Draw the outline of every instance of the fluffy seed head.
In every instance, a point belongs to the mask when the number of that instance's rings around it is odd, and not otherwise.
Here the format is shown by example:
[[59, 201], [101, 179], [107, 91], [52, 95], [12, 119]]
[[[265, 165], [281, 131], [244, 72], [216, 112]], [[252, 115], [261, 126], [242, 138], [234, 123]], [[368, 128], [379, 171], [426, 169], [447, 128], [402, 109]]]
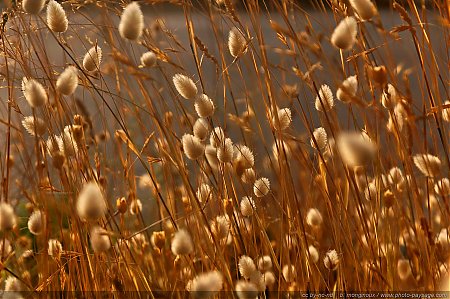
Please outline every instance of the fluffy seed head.
[[381, 98], [381, 102], [383, 106], [387, 109], [391, 109], [392, 108], [399, 102], [399, 98], [398, 98], [396, 89], [395, 88], [392, 84], [388, 84], [386, 88], [385, 90], [384, 88]]
[[139, 199], [135, 199], [131, 201], [129, 208], [130, 214], [135, 215], [136, 215], [142, 212], [142, 203]]
[[331, 36], [331, 43], [337, 48], [344, 50], [350, 50], [353, 46], [356, 40], [357, 30], [357, 23], [354, 17], [346, 17], [338, 24]]
[[282, 274], [284, 278], [288, 283], [294, 281], [296, 277], [296, 270], [294, 266], [292, 265], [284, 265], [282, 269]]
[[25, 97], [25, 98], [31, 107], [36, 108], [40, 107], [46, 104], [48, 100], [48, 97], [46, 92], [44, 88], [40, 83], [33, 79], [28, 79], [25, 77], [23, 77], [22, 84], [22, 90]]
[[143, 53], [140, 59], [141, 66], [146, 67], [152, 67], [156, 65], [157, 59], [156, 55], [153, 51], [150, 51]]
[[253, 184], [256, 180], [256, 174], [253, 168], [248, 168], [250, 169], [245, 169], [241, 177], [242, 182], [246, 183], [247, 184]]
[[201, 94], [196, 96], [195, 101], [194, 107], [199, 117], [203, 117], [204, 118], [212, 116], [214, 113], [215, 108], [214, 103], [206, 94]]
[[210, 136], [210, 143], [214, 148], [218, 148], [224, 141], [225, 137], [225, 134], [222, 128], [220, 127], [215, 127]]
[[0, 231], [4, 231], [12, 229], [16, 224], [16, 217], [12, 206], [8, 203], [3, 202], [1, 203], [0, 204]]
[[22, 7], [25, 12], [30, 14], [35, 15], [39, 14], [44, 7], [45, 5], [45, 0], [23, 0], [22, 3]]
[[395, 106], [393, 112], [389, 117], [389, 118], [387, 126], [387, 130], [390, 132], [402, 131], [406, 122], [407, 122], [408, 114], [404, 107], [402, 103], [398, 102]]
[[171, 250], [174, 255], [186, 255], [190, 253], [194, 250], [194, 247], [192, 239], [190, 235], [186, 230], [182, 229], [181, 229], [174, 234], [171, 244]]
[[341, 155], [343, 161], [348, 167], [365, 166], [373, 159], [376, 153], [377, 149], [376, 144], [370, 140], [367, 136], [360, 133], [354, 132], [350, 133], [342, 132], [337, 138], [336, 144], [338, 148]]
[[255, 181], [253, 188], [254, 194], [258, 197], [263, 197], [269, 193], [270, 189], [270, 180], [264, 177]]
[[[328, 138], [325, 130], [323, 127], [319, 127], [313, 131], [313, 135], [316, 142], [320, 150], [324, 149], [326, 147]], [[310, 143], [313, 148], [316, 148], [316, 144], [315, 144], [313, 139], [311, 139]]]
[[288, 108], [277, 109], [279, 110], [277, 112], [278, 122], [275, 117], [273, 117], [272, 122], [275, 129], [278, 130], [282, 131], [288, 128], [292, 120], [292, 114], [290, 109]]
[[230, 30], [228, 38], [228, 47], [231, 55], [236, 58], [245, 53], [246, 51], [246, 40], [244, 36], [237, 28], [234, 28]]
[[329, 86], [325, 84], [323, 84], [320, 89], [318, 95], [315, 100], [315, 106], [316, 110], [324, 112], [329, 110], [333, 108], [334, 106], [334, 99], [333, 94]]
[[83, 61], [83, 67], [86, 71], [91, 72], [95, 71], [100, 68], [99, 67], [101, 63], [102, 59], [102, 50], [99, 46], [95, 46], [91, 48], [90, 48], [88, 52], [85, 55]]
[[177, 74], [173, 76], [173, 82], [176, 89], [181, 96], [186, 99], [195, 99], [196, 96], [198, 91], [196, 86], [193, 80], [187, 76], [182, 74]]
[[118, 29], [120, 34], [122, 38], [134, 41], [140, 38], [142, 34], [144, 27], [144, 17], [139, 5], [137, 2], [132, 2], [126, 6], [123, 11], [121, 17]]
[[104, 216], [107, 210], [106, 200], [105, 199], [102, 192], [96, 182], [89, 182], [84, 185], [78, 196], [77, 204], [76, 208], [78, 214], [81, 219], [94, 221]]
[[56, 88], [58, 91], [64, 95], [72, 95], [75, 91], [78, 85], [78, 72], [77, 68], [73, 66], [69, 66], [61, 73], [57, 80], [56, 84]]
[[357, 13], [359, 17], [363, 20], [368, 20], [370, 19], [374, 16], [376, 12], [376, 8], [373, 3], [369, 0], [349, 0], [350, 3], [353, 8]]
[[60, 147], [63, 143], [62, 138], [59, 136], [58, 136], [54, 135], [56, 136], [51, 136], [47, 139], [46, 143], [47, 151], [50, 156], [55, 156], [53, 155], [59, 152], [60, 154], [63, 150], [64, 149]]
[[7, 292], [19, 292], [23, 290], [24, 290], [23, 283], [16, 278], [12, 276], [9, 276], [5, 281], [5, 286], [4, 291]]
[[66, 157], [72, 156], [76, 155], [78, 151], [78, 147], [72, 133], [72, 129], [70, 126], [66, 126], [63, 133], [61, 134], [61, 138], [58, 139], [59, 144], [58, 144], [60, 149]]
[[313, 208], [312, 208], [310, 209], [309, 209], [307, 214], [306, 219], [307, 224], [311, 226], [316, 227], [320, 226], [322, 224], [323, 220], [321, 213], [317, 209]]
[[254, 211], [256, 208], [256, 206], [252, 198], [248, 196], [244, 196], [241, 201], [240, 204], [240, 208], [241, 214], [245, 217], [249, 217], [253, 215]]
[[435, 177], [439, 175], [441, 167], [441, 162], [439, 158], [435, 156], [428, 154], [418, 154], [414, 156], [413, 157], [413, 161], [416, 166], [420, 171], [423, 174], [428, 177]]
[[330, 250], [326, 253], [323, 261], [326, 268], [330, 270], [336, 270], [338, 266], [340, 260], [336, 250], [332, 249], [334, 250]]
[[193, 135], [189, 134], [185, 134], [182, 138], [182, 142], [183, 150], [187, 157], [192, 160], [196, 160], [198, 159], [204, 154], [205, 148], [204, 144], [202, 143], [200, 139]]
[[41, 234], [44, 228], [45, 216], [41, 211], [37, 210], [30, 215], [27, 225], [29, 230], [32, 234], [37, 235]]
[[434, 189], [436, 193], [443, 196], [446, 196], [450, 195], [450, 180], [447, 178], [443, 178], [436, 183]]
[[258, 260], [258, 269], [261, 271], [267, 271], [271, 269], [272, 267], [272, 261], [270, 256], [266, 255], [261, 257]]
[[33, 136], [37, 135], [38, 136], [42, 136], [46, 131], [46, 123], [40, 118], [31, 116], [27, 116], [22, 120], [22, 124], [25, 129], [29, 134]]
[[211, 222], [211, 230], [214, 236], [219, 240], [227, 238], [229, 233], [230, 223], [227, 217], [225, 216], [217, 216], [215, 220]]
[[254, 283], [242, 280], [241, 280], [237, 282], [235, 289], [237, 295], [239, 299], [252, 299], [257, 298], [259, 292], [257, 287]]
[[336, 93], [336, 95], [337, 99], [343, 102], [350, 102], [352, 97], [356, 95], [358, 84], [357, 77], [355, 74], [354, 76], [350, 76], [343, 81], [341, 85], [338, 89]]
[[314, 246], [310, 245], [308, 248], [309, 255], [311, 259], [311, 260], [313, 263], [317, 263], [319, 259], [319, 254], [317, 250]]
[[247, 146], [243, 145], [239, 145], [236, 149], [237, 155], [236, 159], [239, 164], [243, 169], [246, 169], [250, 168], [254, 166], [254, 157], [253, 153]]
[[47, 6], [47, 24], [52, 31], [57, 33], [61, 33], [66, 31], [68, 27], [68, 20], [65, 12], [63, 8], [59, 3], [54, 0], [50, 0]]
[[402, 172], [400, 168], [396, 167], [392, 167], [389, 171], [387, 178], [389, 184], [394, 185], [402, 184], [404, 180], [404, 177]]
[[212, 189], [208, 184], [204, 183], [198, 187], [198, 188], [196, 193], [197, 197], [201, 203], [206, 203], [211, 196], [212, 194]]
[[249, 279], [251, 275], [255, 270], [256, 272], [256, 267], [254, 262], [253, 259], [248, 256], [244, 255], [240, 257], [239, 260], [238, 264], [239, 272], [244, 278]]
[[156, 249], [162, 250], [162, 248], [164, 248], [166, 241], [166, 236], [165, 231], [156, 231], [152, 233], [150, 241], [153, 247]]
[[409, 260], [405, 259], [399, 259], [397, 265], [397, 269], [398, 275], [401, 280], [405, 280], [412, 274]]
[[107, 251], [111, 247], [111, 243], [108, 235], [106, 230], [98, 226], [96, 226], [91, 230], [90, 237], [90, 243], [93, 250], [95, 253]]
[[258, 271], [254, 271], [251, 275], [249, 279], [251, 283], [253, 283], [257, 288], [259, 292], [263, 292], [266, 288], [266, 287], [263, 275]]
[[59, 259], [62, 253], [62, 246], [60, 242], [58, 240], [54, 239], [50, 239], [48, 242], [48, 255], [52, 256], [55, 259]]
[[217, 155], [217, 149], [214, 147], [208, 144], [205, 148], [205, 155], [208, 162], [212, 169], [212, 170], [216, 171], [217, 170], [219, 161], [218, 162]]
[[231, 162], [233, 158], [234, 151], [233, 144], [230, 138], [226, 138], [223, 144], [220, 144], [217, 150], [217, 157], [220, 162], [224, 163]]
[[194, 136], [195, 136], [201, 140], [205, 140], [209, 133], [209, 125], [206, 119], [202, 118], [198, 118], [200, 119], [197, 119], [193, 126], [193, 130]]
[[265, 285], [269, 287], [273, 286], [275, 284], [276, 280], [276, 278], [273, 272], [269, 271], [263, 274], [264, 280]]
[[217, 293], [222, 289], [223, 285], [223, 278], [222, 274], [218, 271], [209, 271], [211, 272], [202, 273], [198, 275], [192, 280], [187, 284], [187, 289], [193, 297], [199, 299], [214, 298]]
[[[449, 122], [450, 122], [450, 108], [444, 108], [442, 111], [442, 117], [444, 121]], [[449, 102], [448, 100], [444, 102], [444, 105], [449, 105], [450, 107], [450, 100]]]

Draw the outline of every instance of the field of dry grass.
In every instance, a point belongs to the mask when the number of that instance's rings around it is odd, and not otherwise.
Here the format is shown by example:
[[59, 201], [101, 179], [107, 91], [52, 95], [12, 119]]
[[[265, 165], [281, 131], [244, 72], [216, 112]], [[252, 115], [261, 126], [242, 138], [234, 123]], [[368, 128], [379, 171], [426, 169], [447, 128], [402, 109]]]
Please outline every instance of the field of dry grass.
[[0, 197], [0, 279], [3, 298], [94, 298], [107, 297], [130, 298], [270, 298], [303, 297], [309, 292], [343, 298], [349, 293], [450, 291], [450, 178], [449, 138], [450, 130], [450, 3], [445, 0], [392, 2], [381, 11], [372, 0], [319, 0], [302, 7], [301, 1], [244, 1], [238, 5], [231, 0], [197, 2], [185, 0], [99, 1], [22, 0], [5, 2], [0, 39]]

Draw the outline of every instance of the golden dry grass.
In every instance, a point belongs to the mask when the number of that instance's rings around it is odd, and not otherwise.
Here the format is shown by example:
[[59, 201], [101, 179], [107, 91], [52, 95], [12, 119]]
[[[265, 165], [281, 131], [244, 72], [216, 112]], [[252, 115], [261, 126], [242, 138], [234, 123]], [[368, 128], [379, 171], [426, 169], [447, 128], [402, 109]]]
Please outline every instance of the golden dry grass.
[[[436, 0], [422, 6], [410, 0], [391, 3], [387, 11], [394, 25], [385, 25], [378, 11], [368, 20], [362, 20], [347, 0], [315, 1], [306, 10], [296, 1], [245, 1], [239, 6], [232, 1], [138, 1], [145, 16], [143, 31], [135, 14], [120, 29], [119, 18], [128, 1], [68, 1], [60, 1], [67, 15], [68, 31], [57, 7], [50, 20], [44, 8], [37, 16], [24, 12], [20, 1], [10, 1], [3, 15], [1, 46], [0, 168], [2, 177], [0, 214], [2, 282], [7, 295], [15, 298], [41, 296], [87, 297], [186, 297], [189, 290], [193, 297], [282, 297], [294, 291], [329, 292], [405, 291], [428, 292], [448, 289], [450, 236], [449, 232], [450, 164], [448, 148], [450, 113], [449, 83], [450, 7], [446, 0]], [[345, 27], [332, 38], [334, 29], [347, 15], [355, 18], [357, 31], [354, 42]], [[78, 83], [71, 76], [64, 89], [57, 78], [70, 65], [77, 70]], [[22, 89], [23, 77], [35, 80], [43, 86]], [[175, 16], [184, 18], [183, 26], [171, 31]], [[142, 65], [141, 54], [151, 50], [149, 61], [150, 67]], [[24, 127], [21, 122], [31, 115], [42, 120], [35, 128], [31, 117]], [[397, 48], [408, 43], [412, 48], [398, 56]], [[174, 85], [174, 74], [183, 74], [193, 80], [179, 79]], [[438, 29], [439, 39], [431, 39], [430, 31]], [[81, 192], [89, 182], [95, 183], [90, 191]], [[347, 49], [338, 50], [332, 42]]]

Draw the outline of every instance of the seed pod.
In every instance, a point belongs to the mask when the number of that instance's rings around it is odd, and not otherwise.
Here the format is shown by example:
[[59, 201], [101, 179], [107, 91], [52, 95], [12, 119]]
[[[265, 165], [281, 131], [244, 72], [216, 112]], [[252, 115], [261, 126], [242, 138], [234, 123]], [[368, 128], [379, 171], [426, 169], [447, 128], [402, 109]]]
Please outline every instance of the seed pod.
[[312, 138], [310, 142], [312, 147], [316, 149], [316, 142], [319, 149], [319, 150], [323, 150], [326, 147], [327, 143], [327, 134], [324, 128], [323, 127], [319, 127], [313, 131], [313, 135], [315, 140], [315, 143], [313, 139]]
[[44, 227], [45, 215], [40, 211], [38, 210], [33, 212], [29, 218], [27, 225], [30, 232], [35, 235], [38, 235], [42, 233]]
[[239, 272], [244, 278], [249, 279], [251, 275], [255, 270], [256, 272], [256, 267], [252, 258], [251, 258], [248, 256], [244, 255], [240, 257], [239, 260], [238, 264]]
[[144, 27], [144, 17], [139, 5], [137, 2], [132, 2], [126, 6], [123, 11], [121, 17], [118, 29], [120, 34], [122, 38], [134, 41], [140, 38], [142, 34]]
[[223, 287], [223, 278], [222, 274], [218, 271], [209, 271], [211, 272], [202, 273], [196, 276], [193, 280], [189, 281], [186, 288], [194, 298], [201, 299], [211, 298], [215, 298], [215, 296]]
[[203, 117], [204, 118], [212, 116], [214, 113], [215, 108], [214, 103], [206, 94], [201, 94], [196, 97], [194, 107], [199, 117]]
[[102, 252], [107, 251], [111, 247], [111, 243], [108, 235], [106, 230], [98, 226], [95, 226], [91, 231], [90, 236], [90, 240], [91, 246], [94, 252], [99, 253], [97, 252]]
[[348, 133], [342, 132], [337, 138], [336, 144], [338, 148], [342, 158], [343, 162], [349, 167], [363, 166], [367, 166], [375, 156], [377, 149], [376, 144], [367, 137], [359, 133]]
[[317, 250], [314, 246], [310, 245], [308, 248], [309, 255], [311, 259], [311, 260], [313, 263], [317, 263], [319, 259], [319, 254]]
[[282, 109], [278, 109], [277, 114], [278, 118], [278, 122], [273, 116], [272, 122], [275, 129], [278, 130], [282, 131], [288, 128], [292, 120], [292, 114], [290, 109], [288, 108], [284, 108]]
[[25, 12], [30, 14], [35, 15], [39, 14], [44, 7], [45, 5], [45, 0], [23, 0], [22, 3], [22, 8]]
[[54, 239], [50, 239], [48, 242], [48, 255], [52, 256], [55, 259], [59, 259], [61, 256], [63, 249], [62, 251], [62, 246], [60, 242], [58, 240]]
[[102, 50], [99, 46], [95, 46], [90, 49], [89, 50], [84, 57], [83, 62], [83, 67], [86, 71], [91, 72], [98, 70], [102, 60]]
[[72, 95], [75, 91], [78, 85], [78, 72], [77, 68], [73, 66], [69, 66], [61, 73], [57, 80], [56, 84], [56, 88], [58, 91], [64, 95]]
[[202, 118], [198, 118], [200, 119], [197, 119], [193, 126], [193, 130], [194, 136], [195, 136], [201, 140], [205, 140], [209, 133], [209, 126], [208, 121]]
[[198, 199], [201, 203], [206, 203], [211, 196], [212, 194], [212, 189], [208, 184], [204, 183], [200, 185], [197, 190], [196, 195]]
[[246, 169], [250, 168], [254, 166], [254, 156], [252, 151], [246, 146], [239, 146], [237, 150], [238, 153], [237, 156], [236, 160], [239, 161], [241, 166], [245, 169]]
[[52, 31], [57, 33], [61, 33], [65, 32], [68, 28], [68, 20], [65, 12], [61, 4], [60, 4], [54, 0], [50, 0], [47, 6], [47, 24]]
[[253, 189], [254, 193], [257, 197], [263, 197], [269, 193], [270, 189], [270, 180], [264, 177], [255, 181]]
[[185, 134], [182, 138], [182, 142], [183, 150], [187, 157], [192, 160], [196, 160], [200, 158], [204, 153], [205, 149], [205, 146], [201, 143], [200, 139], [195, 136], [189, 134]]
[[352, 98], [356, 95], [358, 84], [357, 77], [355, 74], [354, 76], [350, 76], [343, 81], [341, 85], [338, 89], [336, 93], [336, 95], [337, 99], [341, 101], [346, 103], [351, 102]]
[[321, 214], [318, 209], [313, 208], [311, 209], [309, 209], [307, 214], [306, 219], [307, 224], [313, 227], [317, 227], [321, 225], [323, 221], [323, 219]]
[[294, 266], [295, 265], [285, 265], [284, 267], [283, 265], [282, 272], [283, 276], [287, 282], [292, 282], [295, 280], [296, 276], [296, 270]]
[[210, 139], [210, 144], [215, 148], [217, 148], [224, 142], [225, 136], [223, 129], [221, 127], [217, 127], [211, 132]]
[[253, 215], [254, 211], [256, 208], [255, 204], [251, 197], [247, 196], [244, 196], [241, 201], [240, 204], [240, 208], [241, 214], [245, 217], [249, 217]]
[[435, 156], [428, 154], [418, 154], [414, 156], [413, 157], [413, 161], [416, 166], [425, 176], [430, 177], [435, 177], [439, 175], [441, 167], [441, 162], [439, 158]]
[[196, 96], [198, 91], [196, 86], [192, 79], [185, 75], [181, 74], [177, 74], [173, 76], [173, 82], [176, 89], [181, 96], [186, 99], [194, 99]]
[[336, 251], [337, 250], [329, 250], [326, 254], [323, 261], [326, 268], [330, 270], [336, 270], [340, 261], [339, 257]]
[[237, 28], [234, 28], [230, 30], [228, 40], [228, 47], [231, 55], [236, 58], [240, 56], [246, 52], [246, 40], [244, 36]]
[[334, 106], [334, 99], [333, 94], [329, 86], [325, 84], [323, 84], [319, 90], [318, 95], [316, 98], [315, 102], [315, 106], [316, 110], [324, 112], [329, 110], [333, 108]]
[[36, 108], [40, 107], [46, 104], [48, 100], [48, 97], [46, 92], [44, 88], [40, 83], [33, 79], [28, 79], [25, 77], [23, 77], [22, 84], [22, 90], [25, 97], [27, 101], [31, 107]]
[[331, 43], [337, 48], [344, 50], [350, 50], [353, 46], [356, 41], [357, 29], [357, 23], [354, 17], [346, 17], [339, 23], [332, 34], [331, 39]]
[[269, 271], [272, 267], [273, 266], [271, 257], [267, 255], [263, 256], [258, 259], [258, 269], [261, 271]]
[[2, 202], [0, 204], [0, 231], [5, 232], [3, 231], [10, 230], [16, 225], [16, 218], [13, 207], [8, 203]]
[[230, 138], [226, 138], [223, 144], [220, 144], [217, 150], [217, 157], [220, 162], [224, 163], [231, 162], [233, 157], [234, 151], [233, 144]]
[[46, 131], [46, 123], [40, 118], [31, 116], [27, 116], [22, 120], [22, 124], [25, 129], [30, 135], [35, 136], [35, 135], [40, 136], [44, 135]]
[[377, 12], [376, 8], [373, 3], [369, 0], [349, 0], [350, 3], [353, 8], [357, 13], [359, 17], [363, 20], [368, 20], [372, 18], [376, 13]]
[[154, 52], [150, 51], [143, 53], [140, 59], [141, 65], [143, 67], [150, 67], [148, 68], [155, 66], [157, 61], [157, 58]]
[[174, 235], [171, 245], [171, 250], [174, 255], [186, 255], [190, 253], [194, 250], [194, 246], [190, 234], [185, 230], [184, 229], [177, 231]]
[[89, 182], [84, 185], [78, 196], [77, 202], [77, 206], [76, 206], [79, 217], [85, 220], [90, 220], [94, 221], [104, 216], [107, 210], [106, 201], [97, 183], [93, 182]]

